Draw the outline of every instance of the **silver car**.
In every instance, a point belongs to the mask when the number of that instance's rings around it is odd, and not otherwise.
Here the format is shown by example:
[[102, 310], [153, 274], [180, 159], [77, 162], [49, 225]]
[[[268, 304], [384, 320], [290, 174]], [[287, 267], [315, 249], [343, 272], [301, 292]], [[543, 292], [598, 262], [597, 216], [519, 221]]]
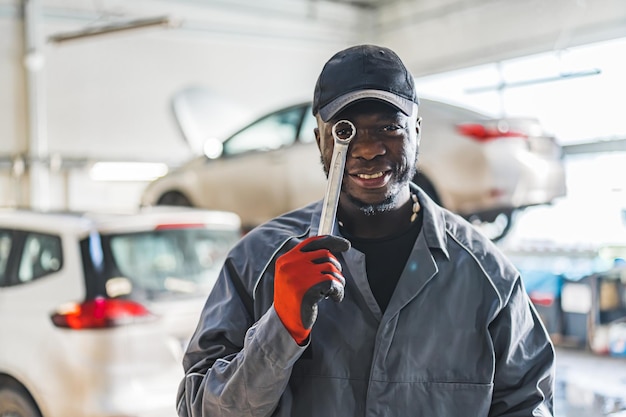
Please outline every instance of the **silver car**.
[[[549, 203], [566, 192], [562, 150], [553, 136], [546, 134], [537, 120], [529, 118], [494, 119], [480, 113], [434, 100], [420, 99], [419, 115], [423, 118], [420, 152], [419, 172], [414, 181], [441, 205], [482, 226], [485, 233], [495, 240], [504, 236], [510, 227], [514, 211], [528, 206]], [[311, 113], [310, 103], [303, 103], [271, 113], [250, 124], [222, 142], [207, 141], [206, 156], [197, 157], [178, 169], [150, 183], [142, 197], [142, 205], [181, 205], [233, 211], [241, 216], [244, 228], [251, 228], [273, 217], [323, 197], [326, 184], [313, 132], [315, 120]]]
[[23, 417], [170, 417], [176, 415], [175, 394], [183, 373], [181, 362], [183, 350], [194, 329], [205, 300], [216, 279], [227, 252], [241, 236], [240, 219], [232, 213], [176, 208], [154, 208], [128, 215], [59, 214], [7, 209], [0, 212], [0, 416]]

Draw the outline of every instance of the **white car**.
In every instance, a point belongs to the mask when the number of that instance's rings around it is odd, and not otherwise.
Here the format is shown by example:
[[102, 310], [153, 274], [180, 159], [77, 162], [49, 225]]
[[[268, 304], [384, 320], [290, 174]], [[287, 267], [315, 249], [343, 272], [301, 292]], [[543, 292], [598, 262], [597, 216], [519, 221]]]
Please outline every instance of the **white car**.
[[[435, 100], [420, 99], [419, 114], [423, 119], [418, 176], [413, 180], [441, 205], [477, 223], [491, 223], [491, 229], [482, 229], [495, 240], [503, 236], [510, 227], [513, 212], [528, 206], [549, 203], [566, 192], [562, 150], [555, 138], [544, 131], [538, 121], [530, 118], [494, 119], [486, 115]], [[273, 217], [323, 197], [326, 184], [313, 132], [315, 120], [311, 113], [310, 103], [301, 103], [272, 113], [259, 119], [223, 141], [207, 141], [206, 155], [193, 159], [180, 168], [152, 182], [143, 193], [141, 205], [181, 205], [233, 211], [240, 215], [245, 230]]]
[[178, 208], [153, 208], [126, 215], [44, 213], [25, 210], [0, 209], [0, 416], [23, 417], [171, 417], [176, 415], [175, 396], [183, 374], [181, 359], [184, 347], [195, 328], [203, 305], [228, 251], [241, 236], [240, 219], [234, 213]]

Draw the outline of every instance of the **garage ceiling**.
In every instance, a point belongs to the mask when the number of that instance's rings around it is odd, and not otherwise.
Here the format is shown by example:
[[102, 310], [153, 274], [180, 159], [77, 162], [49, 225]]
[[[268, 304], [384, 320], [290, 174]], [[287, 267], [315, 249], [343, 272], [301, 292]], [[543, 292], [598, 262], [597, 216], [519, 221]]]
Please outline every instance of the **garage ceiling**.
[[379, 39], [385, 43], [398, 45], [398, 51], [404, 55], [412, 53], [412, 59], [409, 63], [416, 75], [426, 74], [518, 57], [537, 53], [554, 51], [558, 52], [576, 46], [626, 36], [626, 0], [446, 0], [442, 1], [420, 0], [416, 1], [396, 1], [378, 9], [376, 22]]
[[239, 39], [249, 43], [290, 42], [304, 48], [310, 46], [332, 50], [354, 43], [377, 43], [392, 47], [405, 59], [416, 76], [425, 75], [542, 52], [559, 51], [584, 44], [626, 36], [626, 1], [622, 0], [262, 0], [171, 0], [132, 2], [105, 0], [87, 2], [75, 0], [42, 0], [47, 20], [75, 19], [83, 24], [133, 16], [148, 16], [160, 10], [179, 19], [181, 30], [196, 34], [210, 34], [225, 39]]
[[[407, 60], [416, 76], [424, 75], [543, 52], [560, 51], [576, 46], [626, 36], [626, 1], [621, 0], [331, 0], [332, 3], [351, 5], [370, 14], [371, 23], [360, 28], [361, 36], [392, 46]], [[309, 3], [321, 3], [313, 0]]]

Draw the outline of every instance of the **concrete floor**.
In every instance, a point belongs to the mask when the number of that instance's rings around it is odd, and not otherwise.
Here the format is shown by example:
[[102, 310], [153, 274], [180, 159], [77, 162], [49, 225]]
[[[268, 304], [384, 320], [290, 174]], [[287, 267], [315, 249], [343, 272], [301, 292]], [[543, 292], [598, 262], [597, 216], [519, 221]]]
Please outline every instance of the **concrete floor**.
[[586, 350], [562, 348], [557, 347], [557, 383], [555, 395], [555, 417], [626, 417], [626, 357], [615, 357], [598, 355]]

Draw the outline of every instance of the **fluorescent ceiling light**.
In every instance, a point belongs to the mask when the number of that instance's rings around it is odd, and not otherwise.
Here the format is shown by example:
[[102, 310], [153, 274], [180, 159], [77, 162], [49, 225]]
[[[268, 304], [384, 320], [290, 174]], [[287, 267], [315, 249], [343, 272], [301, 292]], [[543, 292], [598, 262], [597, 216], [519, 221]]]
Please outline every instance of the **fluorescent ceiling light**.
[[95, 181], [151, 181], [166, 174], [169, 171], [167, 165], [163, 163], [141, 162], [96, 162], [91, 168], [89, 174], [90, 178]]
[[85, 38], [132, 30], [141, 29], [152, 27], [174, 27], [179, 25], [179, 22], [174, 20], [168, 16], [160, 16], [158, 17], [138, 19], [129, 21], [113, 23], [94, 27], [90, 27], [76, 31], [54, 34], [48, 37], [48, 42], [59, 43]]

